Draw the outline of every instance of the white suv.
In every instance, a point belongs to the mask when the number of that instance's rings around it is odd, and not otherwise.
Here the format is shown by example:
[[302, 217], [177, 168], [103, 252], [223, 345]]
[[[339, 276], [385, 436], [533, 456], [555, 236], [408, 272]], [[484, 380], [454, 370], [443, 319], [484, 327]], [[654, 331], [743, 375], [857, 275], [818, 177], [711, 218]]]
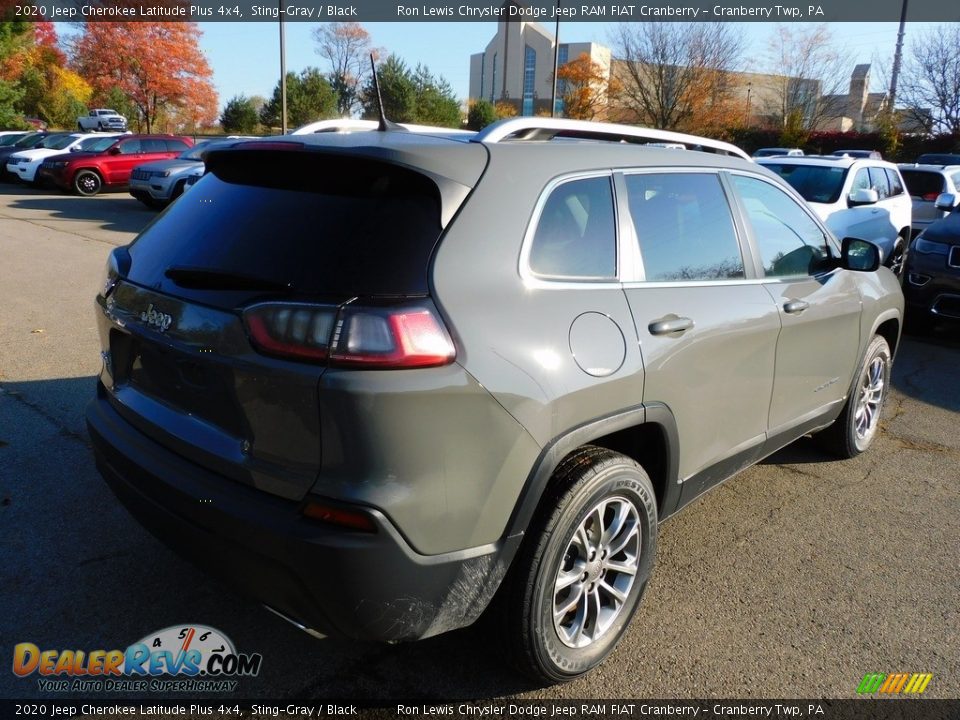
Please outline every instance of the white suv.
[[877, 159], [842, 156], [807, 156], [759, 159], [758, 163], [777, 173], [797, 190], [826, 225], [838, 238], [855, 237], [872, 241], [880, 247], [883, 263], [892, 269], [898, 277], [902, 277], [905, 256], [911, 235], [912, 202], [896, 164]]

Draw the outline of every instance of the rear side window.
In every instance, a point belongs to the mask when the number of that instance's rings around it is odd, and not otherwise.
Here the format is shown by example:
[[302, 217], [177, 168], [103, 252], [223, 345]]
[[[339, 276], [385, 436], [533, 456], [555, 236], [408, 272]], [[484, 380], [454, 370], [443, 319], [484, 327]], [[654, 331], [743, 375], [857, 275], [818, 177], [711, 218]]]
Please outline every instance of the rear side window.
[[870, 167], [869, 170], [871, 185], [877, 192], [880, 200], [890, 197], [891, 193], [890, 185], [884, 168], [876, 167]]
[[417, 172], [370, 159], [313, 152], [244, 150], [210, 154], [208, 173], [138, 237], [130, 248], [132, 262], [129, 278], [136, 283], [158, 287], [182, 297], [196, 297], [216, 305], [217, 299], [208, 288], [188, 288], [174, 284], [165, 274], [170, 268], [185, 268], [249, 280], [251, 287], [278, 287], [287, 295], [416, 295], [428, 292], [428, 265], [441, 230], [440, 192], [432, 181]]
[[906, 170], [903, 173], [903, 177], [908, 189], [910, 195], [916, 198], [929, 201], [934, 201], [939, 194], [943, 192], [945, 187], [944, 178], [938, 173], [922, 171]]
[[141, 139], [141, 152], [148, 153], [163, 153], [167, 152], [167, 147], [166, 142], [162, 139], [148, 139]]
[[639, 242], [646, 281], [683, 281], [740, 279], [744, 277], [744, 265], [728, 204], [718, 177], [714, 174], [670, 173], [666, 174], [638, 174], [626, 176], [630, 212]]
[[890, 187], [891, 196], [897, 196], [903, 194], [904, 190], [903, 184], [902, 184], [899, 173], [895, 170], [887, 168], [885, 170]]
[[608, 279], [616, 277], [616, 236], [613, 199], [610, 176], [571, 180], [554, 188], [547, 200], [540, 215], [531, 248], [529, 260], [530, 269], [539, 275], [580, 279]]
[[807, 213], [787, 194], [772, 184], [750, 177], [735, 175], [731, 178], [741, 198], [748, 219], [752, 227], [766, 277], [782, 277], [806, 275], [814, 275], [829, 267], [830, 254], [825, 235]]

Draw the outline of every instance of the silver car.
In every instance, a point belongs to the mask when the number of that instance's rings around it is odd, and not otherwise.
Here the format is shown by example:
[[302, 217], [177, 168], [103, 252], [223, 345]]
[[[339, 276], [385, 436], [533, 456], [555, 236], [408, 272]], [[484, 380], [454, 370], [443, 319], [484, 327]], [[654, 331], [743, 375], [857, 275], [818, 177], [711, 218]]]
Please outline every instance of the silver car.
[[[632, 127], [531, 117], [503, 120], [474, 135], [384, 130], [285, 136], [209, 152], [203, 179], [126, 247], [113, 249], [95, 307], [104, 363], [86, 419], [98, 467], [120, 501], [159, 538], [304, 629], [387, 643], [418, 640], [472, 624], [490, 605], [506, 657], [540, 683], [569, 681], [603, 662], [624, 635], [653, 572], [659, 525], [707, 490], [807, 433], [816, 433], [833, 452], [846, 459], [867, 451], [877, 436], [903, 317], [903, 294], [875, 245], [863, 239], [837, 239], [791, 186], [728, 143]], [[673, 142], [700, 150], [653, 148], [644, 142]], [[679, 605], [659, 621], [683, 622]]]
[[905, 163], [898, 166], [912, 201], [912, 233], [914, 237], [938, 220], [942, 219], [947, 213], [935, 206], [938, 196], [944, 193], [949, 193], [960, 198], [960, 165], [909, 164]]
[[148, 163], [137, 166], [132, 171], [129, 186], [130, 194], [151, 208], [162, 208], [177, 198], [184, 190], [187, 178], [192, 171], [203, 168], [203, 158], [206, 152], [216, 148], [228, 147], [239, 141], [235, 138], [225, 140], [205, 141], [198, 143], [175, 158]]

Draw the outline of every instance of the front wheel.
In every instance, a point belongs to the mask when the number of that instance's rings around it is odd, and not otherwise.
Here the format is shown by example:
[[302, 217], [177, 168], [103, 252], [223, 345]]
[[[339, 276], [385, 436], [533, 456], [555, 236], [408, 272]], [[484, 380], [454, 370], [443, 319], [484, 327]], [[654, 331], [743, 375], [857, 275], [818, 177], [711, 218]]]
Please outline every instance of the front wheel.
[[902, 236], [898, 236], [886, 264], [902, 284], [906, 264], [907, 242]]
[[518, 668], [538, 681], [549, 683], [570, 681], [597, 666], [613, 651], [625, 632], [643, 594], [656, 555], [657, 511], [653, 487], [645, 471], [631, 459], [603, 448], [585, 446], [561, 463], [503, 590], [503, 605], [510, 653]]
[[867, 348], [840, 417], [818, 436], [828, 449], [843, 458], [852, 458], [866, 451], [873, 442], [878, 431], [882, 410], [888, 393], [892, 364], [890, 346], [882, 336], [874, 336]]
[[92, 196], [97, 194], [102, 188], [102, 181], [99, 175], [95, 172], [91, 170], [84, 170], [77, 173], [73, 182], [73, 187], [76, 193], [83, 196]]

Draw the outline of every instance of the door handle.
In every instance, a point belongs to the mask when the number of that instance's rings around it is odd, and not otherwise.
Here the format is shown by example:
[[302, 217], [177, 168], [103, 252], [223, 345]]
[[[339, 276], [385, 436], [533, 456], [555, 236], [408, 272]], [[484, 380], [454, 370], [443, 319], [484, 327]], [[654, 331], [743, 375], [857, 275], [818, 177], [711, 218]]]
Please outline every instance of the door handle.
[[803, 300], [788, 300], [783, 306], [784, 311], [789, 314], [797, 314], [801, 313], [809, 308], [809, 303]]
[[652, 321], [648, 326], [649, 332], [653, 335], [661, 335], [677, 333], [682, 333], [694, 327], [694, 321], [690, 318], [673, 315], [669, 315], [660, 319]]

